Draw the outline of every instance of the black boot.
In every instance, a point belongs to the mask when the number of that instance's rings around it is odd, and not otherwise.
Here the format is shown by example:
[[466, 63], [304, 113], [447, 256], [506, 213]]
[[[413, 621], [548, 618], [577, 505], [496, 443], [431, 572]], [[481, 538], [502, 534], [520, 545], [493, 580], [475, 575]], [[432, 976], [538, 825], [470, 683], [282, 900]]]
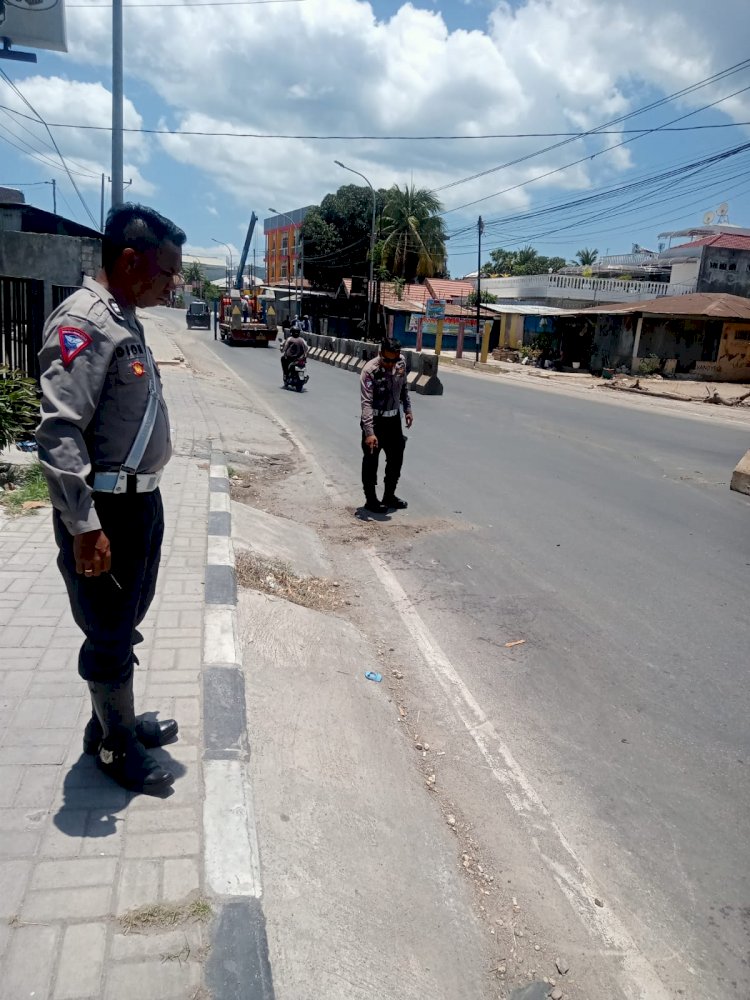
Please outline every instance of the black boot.
[[[142, 716], [136, 716], [135, 735], [139, 742], [146, 748], [154, 748], [164, 746], [178, 735], [178, 723], [175, 719], [155, 720], [149, 719]], [[98, 754], [103, 736], [101, 724], [94, 710], [85, 728], [83, 738], [83, 752], [88, 755], [94, 755]]]
[[365, 509], [372, 513], [381, 514], [387, 513], [388, 509], [385, 505], [378, 500], [376, 495], [374, 493], [371, 495], [366, 495]]
[[99, 768], [124, 788], [149, 794], [159, 794], [174, 782], [174, 776], [163, 768], [150, 756], [136, 738], [133, 690], [133, 670], [120, 682], [107, 684], [89, 681], [92, 702], [103, 729], [103, 736], [97, 760]]
[[395, 493], [385, 494], [383, 498], [383, 504], [386, 508], [393, 509], [406, 509], [408, 506], [408, 502], [395, 495]]

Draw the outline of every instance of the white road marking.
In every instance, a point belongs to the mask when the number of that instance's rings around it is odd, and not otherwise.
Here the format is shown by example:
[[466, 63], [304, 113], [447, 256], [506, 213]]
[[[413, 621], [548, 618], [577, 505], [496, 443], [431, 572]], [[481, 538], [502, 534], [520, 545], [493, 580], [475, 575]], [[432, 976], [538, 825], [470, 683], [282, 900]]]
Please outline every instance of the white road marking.
[[[670, 1000], [670, 994], [627, 930], [611, 909], [596, 906], [593, 900], [603, 894], [583, 865], [518, 763], [439, 645], [435, 641], [394, 574], [374, 550], [365, 549], [367, 556], [377, 576], [452, 706], [475, 742], [516, 813], [523, 819], [536, 849], [586, 929], [606, 947], [619, 953], [627, 981], [622, 985], [631, 1000]], [[556, 848], [557, 857], [550, 856], [549, 847]]]

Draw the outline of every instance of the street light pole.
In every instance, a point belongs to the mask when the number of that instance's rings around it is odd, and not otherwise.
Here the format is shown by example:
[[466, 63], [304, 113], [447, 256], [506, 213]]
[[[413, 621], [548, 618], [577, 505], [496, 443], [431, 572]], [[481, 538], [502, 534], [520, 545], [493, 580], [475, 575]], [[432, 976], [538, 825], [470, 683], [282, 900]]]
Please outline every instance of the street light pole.
[[369, 268], [369, 274], [367, 300], [366, 331], [365, 338], [369, 339], [371, 320], [371, 298], [373, 282], [374, 268], [374, 256], [376, 213], [376, 194], [372, 184], [364, 174], [347, 166], [340, 161], [334, 160], [335, 164], [344, 169], [355, 174], [363, 179], [371, 189], [373, 201], [370, 241]]
[[111, 163], [112, 175], [111, 203], [114, 208], [123, 203], [123, 21], [122, 0], [113, 0], [112, 43], [112, 124]]
[[[287, 244], [287, 274], [288, 296], [289, 307], [287, 308], [291, 316], [291, 260], [290, 241], [288, 237]], [[269, 211], [273, 212], [274, 214], [282, 216], [290, 222], [292, 234], [294, 232], [295, 222], [288, 214], [281, 212], [269, 207]], [[301, 319], [301, 287], [300, 292], [299, 313]], [[296, 280], [295, 287], [296, 289]]]
[[479, 347], [481, 302], [481, 239], [484, 229], [484, 224], [481, 216], [479, 216], [477, 225], [478, 237], [478, 257], [477, 278], [476, 301], [476, 327], [475, 350], [475, 362], [479, 362]]
[[226, 247], [229, 255], [229, 279], [227, 282], [227, 292], [230, 292], [232, 283], [233, 261], [232, 251], [229, 245], [212, 237], [211, 240], [219, 245]]

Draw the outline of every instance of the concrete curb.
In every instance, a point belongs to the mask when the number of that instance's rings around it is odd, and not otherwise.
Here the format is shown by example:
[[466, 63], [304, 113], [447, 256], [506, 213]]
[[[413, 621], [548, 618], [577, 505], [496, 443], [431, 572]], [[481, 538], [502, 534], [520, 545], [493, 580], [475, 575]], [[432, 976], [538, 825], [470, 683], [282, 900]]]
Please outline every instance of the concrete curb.
[[214, 1000], [273, 1000], [274, 994], [261, 901], [262, 887], [258, 842], [248, 760], [245, 688], [237, 621], [237, 592], [234, 551], [231, 539], [231, 510], [228, 472], [223, 452], [211, 451], [209, 481], [209, 509], [205, 589], [205, 620], [202, 663], [204, 748], [202, 758], [205, 793], [203, 813], [205, 883], [217, 901], [218, 913], [205, 977]]

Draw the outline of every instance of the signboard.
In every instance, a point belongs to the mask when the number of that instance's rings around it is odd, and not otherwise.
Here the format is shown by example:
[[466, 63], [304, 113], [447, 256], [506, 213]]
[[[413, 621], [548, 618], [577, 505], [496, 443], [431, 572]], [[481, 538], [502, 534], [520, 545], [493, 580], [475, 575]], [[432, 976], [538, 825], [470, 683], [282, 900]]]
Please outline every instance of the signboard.
[[446, 301], [445, 299], [427, 299], [425, 305], [425, 314], [428, 319], [444, 319], [445, 315]]
[[25, 46], [31, 48], [67, 52], [67, 44], [63, 0], [0, 0], [0, 38], [7, 38], [14, 47]]

